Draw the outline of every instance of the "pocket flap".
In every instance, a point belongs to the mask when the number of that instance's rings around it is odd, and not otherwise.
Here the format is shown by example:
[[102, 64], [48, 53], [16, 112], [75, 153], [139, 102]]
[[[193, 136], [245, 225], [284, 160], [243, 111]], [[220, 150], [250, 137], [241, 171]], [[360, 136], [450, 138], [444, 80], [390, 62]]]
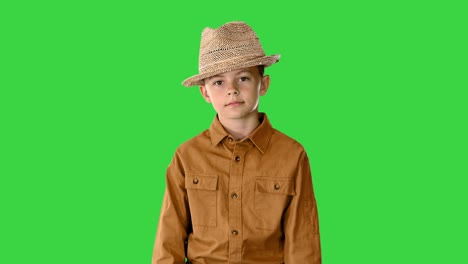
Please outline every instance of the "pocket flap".
[[276, 194], [291, 195], [295, 195], [295, 184], [294, 180], [290, 179], [278, 178], [257, 178], [256, 181], [256, 190], [260, 192], [267, 193]]
[[197, 174], [187, 173], [185, 179], [185, 187], [188, 189], [193, 189], [212, 190], [216, 190], [217, 188], [218, 177], [219, 176], [215, 175]]

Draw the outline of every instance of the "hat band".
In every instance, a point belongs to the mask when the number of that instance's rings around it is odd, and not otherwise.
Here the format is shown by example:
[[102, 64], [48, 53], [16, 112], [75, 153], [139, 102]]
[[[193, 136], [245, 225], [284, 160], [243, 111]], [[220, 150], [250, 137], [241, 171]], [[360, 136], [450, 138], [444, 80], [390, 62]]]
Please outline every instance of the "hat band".
[[249, 62], [250, 61], [258, 59], [264, 57], [264, 55], [258, 54], [254, 54], [256, 55], [245, 56], [229, 59], [230, 60], [217, 61], [213, 63], [205, 65], [199, 67], [199, 73], [202, 74], [219, 70], [225, 68], [231, 68], [237, 65], [241, 65]]

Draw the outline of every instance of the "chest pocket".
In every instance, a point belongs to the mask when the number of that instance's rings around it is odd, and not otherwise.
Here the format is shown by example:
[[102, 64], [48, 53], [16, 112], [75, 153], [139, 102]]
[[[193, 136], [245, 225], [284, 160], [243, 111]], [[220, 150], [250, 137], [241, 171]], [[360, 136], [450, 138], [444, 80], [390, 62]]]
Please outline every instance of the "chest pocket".
[[190, 207], [192, 224], [195, 225], [202, 226], [215, 227], [217, 220], [216, 207], [217, 209], [217, 198], [218, 176], [214, 175], [199, 174], [187, 173], [185, 179], [185, 185], [187, 192], [188, 200]]
[[256, 218], [256, 227], [260, 229], [272, 230], [276, 230], [280, 228], [282, 216], [291, 199], [295, 194], [295, 183], [293, 179], [275, 178], [268, 178], [258, 177], [256, 180], [255, 201]]

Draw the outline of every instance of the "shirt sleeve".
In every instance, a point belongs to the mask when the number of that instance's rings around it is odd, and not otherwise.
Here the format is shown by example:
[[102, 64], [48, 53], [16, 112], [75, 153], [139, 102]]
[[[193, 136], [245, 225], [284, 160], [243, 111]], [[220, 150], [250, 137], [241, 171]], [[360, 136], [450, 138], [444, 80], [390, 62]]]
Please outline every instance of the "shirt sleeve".
[[185, 243], [188, 233], [190, 214], [185, 186], [183, 166], [177, 152], [167, 169], [166, 176], [166, 187], [163, 202], [160, 213], [160, 217], [153, 253], [152, 264], [181, 264], [185, 263]]
[[304, 151], [299, 158], [298, 170], [295, 184], [296, 194], [292, 199], [290, 204], [285, 213], [284, 218], [284, 225], [285, 239], [284, 254], [285, 264], [322, 264], [319, 230], [317, 208], [316, 202], [313, 190], [310, 166], [307, 155]]

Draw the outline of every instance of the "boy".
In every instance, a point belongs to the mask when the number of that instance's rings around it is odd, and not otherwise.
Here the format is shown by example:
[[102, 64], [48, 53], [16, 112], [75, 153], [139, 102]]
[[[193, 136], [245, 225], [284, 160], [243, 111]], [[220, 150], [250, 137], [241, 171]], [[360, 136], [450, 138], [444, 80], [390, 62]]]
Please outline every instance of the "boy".
[[313, 264], [321, 263], [321, 255], [317, 211], [307, 154], [299, 143], [271, 127], [266, 114], [258, 112], [259, 97], [265, 95], [271, 82], [269, 76], [263, 74], [263, 68], [278, 62], [280, 55], [266, 56], [254, 31], [244, 22], [230, 22], [216, 29], [206, 28], [202, 33], [199, 58], [199, 74], [184, 80], [183, 85], [187, 87], [198, 85], [204, 99], [213, 106], [217, 113], [210, 128], [180, 146], [167, 170], [166, 179], [166, 188], [153, 255], [153, 264], [185, 263], [185, 259], [194, 264], [203, 263], [213, 264], [224, 263], [260, 264], [264, 263]]

